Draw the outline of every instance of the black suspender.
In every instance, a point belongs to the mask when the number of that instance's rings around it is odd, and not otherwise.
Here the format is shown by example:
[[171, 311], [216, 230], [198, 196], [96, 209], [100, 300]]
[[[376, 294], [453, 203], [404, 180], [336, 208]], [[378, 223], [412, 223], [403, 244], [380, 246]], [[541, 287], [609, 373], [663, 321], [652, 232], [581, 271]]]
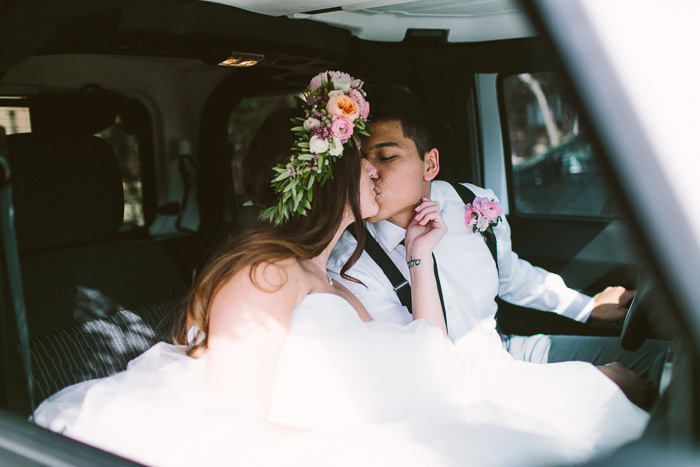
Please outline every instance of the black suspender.
[[[497, 254], [497, 243], [495, 233], [486, 231], [484, 233], [484, 237], [486, 244], [490, 251], [496, 265], [497, 271], [499, 269], [498, 265]], [[465, 186], [461, 184], [456, 183], [452, 183], [452, 185], [460, 196], [465, 204], [465, 205], [473, 202], [476, 197], [474, 193], [470, 189]]]
[[368, 254], [382, 270], [390, 281], [394, 290], [397, 294], [402, 304], [407, 307], [408, 311], [412, 313], [411, 291], [409, 283], [387, 254], [378, 243], [374, 237], [369, 233], [365, 226], [365, 250]]
[[[382, 270], [391, 283], [394, 290], [397, 294], [402, 304], [412, 313], [410, 285], [398, 268], [370, 233], [366, 231], [365, 250], [368, 254]], [[455, 189], [466, 205], [473, 202], [476, 196], [470, 189], [460, 184], [451, 184]], [[486, 244], [489, 249], [498, 269], [497, 252], [497, 245], [495, 233], [485, 232], [485, 237]], [[437, 268], [437, 263], [433, 254], [435, 275], [442, 308], [446, 320], [444, 301]]]

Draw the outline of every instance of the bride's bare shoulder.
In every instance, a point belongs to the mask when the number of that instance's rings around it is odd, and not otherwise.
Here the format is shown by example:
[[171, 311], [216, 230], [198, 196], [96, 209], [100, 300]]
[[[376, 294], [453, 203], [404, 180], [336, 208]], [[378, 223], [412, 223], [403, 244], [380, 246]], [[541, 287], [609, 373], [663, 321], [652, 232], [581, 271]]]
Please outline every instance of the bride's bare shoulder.
[[287, 258], [279, 261], [268, 261], [244, 267], [228, 280], [222, 289], [222, 293], [234, 293], [238, 295], [252, 293], [296, 292], [302, 296], [308, 293], [309, 284], [308, 275], [295, 258]]

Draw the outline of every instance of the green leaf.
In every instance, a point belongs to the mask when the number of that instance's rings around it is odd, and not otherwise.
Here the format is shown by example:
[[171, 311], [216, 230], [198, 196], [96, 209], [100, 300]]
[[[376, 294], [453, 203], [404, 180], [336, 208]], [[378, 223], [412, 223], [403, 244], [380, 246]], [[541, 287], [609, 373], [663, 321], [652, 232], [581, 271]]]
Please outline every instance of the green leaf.
[[307, 106], [308, 105], [305, 99], [301, 97], [298, 95], [294, 95], [294, 97], [297, 101], [299, 105], [303, 108]]
[[296, 145], [302, 148], [309, 148], [309, 143], [307, 142], [297, 142]]
[[305, 128], [302, 126], [298, 126], [291, 128], [291, 130], [292, 132], [305, 131]]
[[315, 180], [315, 176], [312, 174], [309, 179], [307, 186], [309, 190], [311, 189]]
[[289, 178], [289, 174], [285, 172], [286, 173], [281, 173], [276, 177], [272, 180], [273, 183], [281, 181], [285, 179]]

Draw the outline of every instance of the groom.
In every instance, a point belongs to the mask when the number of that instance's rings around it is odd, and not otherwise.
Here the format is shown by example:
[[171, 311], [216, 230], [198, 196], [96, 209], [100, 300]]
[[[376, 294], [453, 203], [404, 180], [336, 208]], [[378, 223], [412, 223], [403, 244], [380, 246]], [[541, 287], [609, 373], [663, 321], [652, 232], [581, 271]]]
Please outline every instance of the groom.
[[[496, 336], [496, 297], [518, 305], [556, 313], [583, 322], [590, 318], [613, 322], [623, 320], [634, 293], [619, 287], [610, 287], [591, 298], [567, 287], [561, 277], [534, 266], [518, 257], [511, 249], [510, 228], [504, 215], [495, 216], [500, 208], [492, 209], [492, 219], [499, 221], [493, 228], [494, 235], [482, 235], [465, 222], [465, 198], [456, 191], [465, 189], [435, 179], [440, 169], [438, 150], [432, 146], [416, 107], [404, 95], [399, 99], [384, 98], [385, 102], [373, 95], [371, 135], [362, 140], [362, 154], [376, 167], [379, 213], [368, 221], [367, 228], [376, 242], [370, 258], [370, 238], [364, 253], [347, 274], [361, 281], [364, 285], [341, 278], [339, 272], [356, 246], [355, 239], [346, 231], [327, 262], [330, 273], [357, 296], [375, 320], [408, 324], [412, 319], [410, 312], [410, 292], [406, 300], [406, 285], [396, 284], [409, 276], [403, 243], [405, 230], [422, 198], [439, 201], [449, 231], [434, 251], [449, 339], [455, 341], [477, 326]], [[656, 357], [665, 350], [665, 344], [649, 340], [636, 352], [622, 351], [617, 337], [536, 335], [532, 336], [500, 335], [503, 345], [516, 359], [537, 363], [583, 360], [599, 365], [617, 361], [645, 377]], [[465, 183], [468, 195], [496, 200], [493, 191]]]

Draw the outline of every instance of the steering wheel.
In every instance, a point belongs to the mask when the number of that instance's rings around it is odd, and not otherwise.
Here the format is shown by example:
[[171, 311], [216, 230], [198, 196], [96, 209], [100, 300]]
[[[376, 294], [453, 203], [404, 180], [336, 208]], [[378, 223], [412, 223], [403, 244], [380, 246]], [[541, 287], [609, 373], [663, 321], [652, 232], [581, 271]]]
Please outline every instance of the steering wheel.
[[673, 339], [674, 333], [669, 322], [664, 315], [665, 303], [660, 294], [660, 290], [655, 287], [651, 277], [644, 275], [639, 281], [637, 291], [629, 307], [621, 332], [621, 348], [631, 351], [638, 349], [644, 342], [648, 338]]
[[644, 297], [640, 295], [641, 290], [638, 290], [630, 305], [621, 331], [620, 344], [623, 349], [630, 351], [637, 350], [644, 342], [651, 331], [642, 303]]

